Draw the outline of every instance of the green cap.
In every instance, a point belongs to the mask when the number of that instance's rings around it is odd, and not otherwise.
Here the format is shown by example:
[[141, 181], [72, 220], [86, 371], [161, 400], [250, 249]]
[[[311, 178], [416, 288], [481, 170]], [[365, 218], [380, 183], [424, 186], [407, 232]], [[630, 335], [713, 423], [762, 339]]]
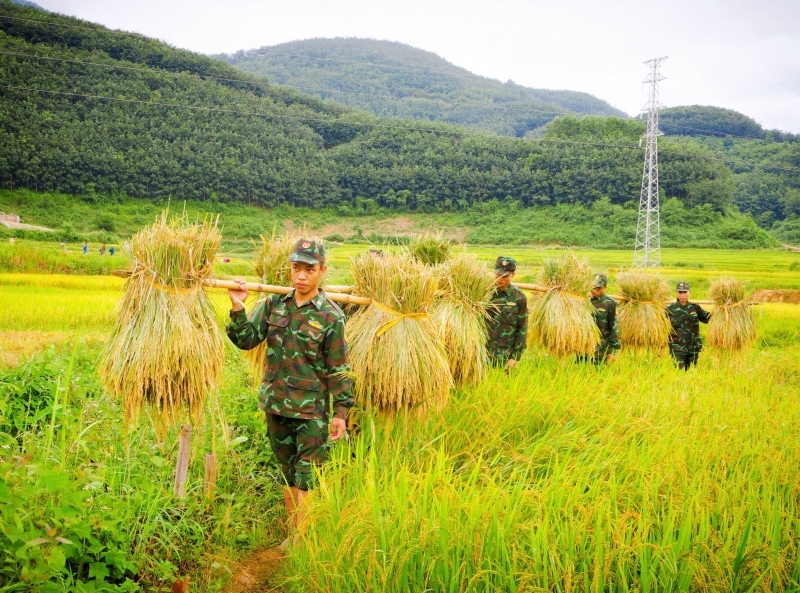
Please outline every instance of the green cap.
[[592, 288], [597, 288], [606, 287], [608, 283], [608, 279], [606, 275], [601, 273], [599, 273], [594, 275]]
[[676, 290], [678, 292], [682, 292], [686, 291], [688, 292], [690, 290], [689, 283], [685, 281], [681, 281], [677, 283]]
[[312, 239], [300, 238], [294, 244], [292, 253], [288, 259], [293, 262], [300, 262], [312, 265], [325, 263], [325, 249], [321, 241]]
[[496, 275], [500, 275], [504, 276], [510, 273], [515, 273], [517, 265], [515, 259], [510, 257], [505, 256], [501, 256], [496, 259], [494, 270]]

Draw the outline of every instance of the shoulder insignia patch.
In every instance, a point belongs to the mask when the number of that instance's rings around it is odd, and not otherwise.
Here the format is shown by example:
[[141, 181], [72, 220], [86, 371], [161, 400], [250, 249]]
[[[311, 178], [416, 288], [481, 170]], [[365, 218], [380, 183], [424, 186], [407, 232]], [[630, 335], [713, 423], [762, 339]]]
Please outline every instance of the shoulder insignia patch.
[[311, 320], [308, 322], [310, 326], [318, 330], [322, 330], [322, 326], [318, 321], [314, 320]]

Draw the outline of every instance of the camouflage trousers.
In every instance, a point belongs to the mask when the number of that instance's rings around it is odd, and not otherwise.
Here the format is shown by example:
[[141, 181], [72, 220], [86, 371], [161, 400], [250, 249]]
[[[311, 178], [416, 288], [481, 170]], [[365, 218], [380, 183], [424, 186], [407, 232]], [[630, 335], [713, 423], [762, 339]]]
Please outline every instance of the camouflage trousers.
[[328, 425], [325, 419], [294, 419], [268, 413], [266, 415], [270, 443], [279, 467], [284, 485], [297, 487], [301, 490], [310, 490], [314, 485], [313, 466], [320, 466], [327, 458]]
[[576, 363], [586, 363], [590, 362], [598, 366], [605, 363], [607, 355], [613, 351], [610, 348], [599, 346], [595, 349], [594, 355], [590, 356], [585, 354], [580, 354], [576, 355]]
[[678, 345], [670, 344], [669, 346], [671, 354], [678, 368], [687, 371], [693, 365], [697, 365], [699, 356], [699, 352], [695, 350], [690, 350]]

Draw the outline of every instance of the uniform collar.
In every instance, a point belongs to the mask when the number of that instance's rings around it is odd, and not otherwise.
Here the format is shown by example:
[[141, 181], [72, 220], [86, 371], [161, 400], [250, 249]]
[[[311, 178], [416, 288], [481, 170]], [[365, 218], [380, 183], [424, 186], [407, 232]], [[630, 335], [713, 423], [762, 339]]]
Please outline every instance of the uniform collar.
[[[321, 309], [325, 301], [325, 298], [322, 289], [319, 289], [319, 293], [313, 298], [309, 301], [302, 306], [304, 306], [307, 304], [311, 304], [319, 310]], [[296, 289], [292, 289], [289, 293], [283, 296], [281, 300], [284, 302], [286, 302], [293, 298]]]
[[495, 286], [495, 294], [503, 294], [510, 295], [513, 288], [513, 285], [509, 285], [508, 287], [504, 289], [500, 289], [499, 287]]

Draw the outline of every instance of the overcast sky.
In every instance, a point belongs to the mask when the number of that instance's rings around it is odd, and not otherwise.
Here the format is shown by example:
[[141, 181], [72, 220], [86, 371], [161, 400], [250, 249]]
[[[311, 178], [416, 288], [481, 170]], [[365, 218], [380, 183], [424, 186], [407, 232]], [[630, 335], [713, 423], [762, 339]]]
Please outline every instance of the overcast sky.
[[632, 115], [639, 112], [648, 98], [642, 83], [647, 74], [646, 59], [663, 56], [669, 57], [662, 67], [661, 100], [665, 106], [700, 104], [731, 108], [747, 114], [766, 127], [800, 132], [800, 0], [546, 0], [444, 0], [167, 0], [35, 0], [45, 8], [117, 28], [139, 32], [200, 53], [221, 53], [316, 37], [364, 37], [403, 42], [432, 52], [477, 74], [532, 87], [583, 91], [593, 94]]

